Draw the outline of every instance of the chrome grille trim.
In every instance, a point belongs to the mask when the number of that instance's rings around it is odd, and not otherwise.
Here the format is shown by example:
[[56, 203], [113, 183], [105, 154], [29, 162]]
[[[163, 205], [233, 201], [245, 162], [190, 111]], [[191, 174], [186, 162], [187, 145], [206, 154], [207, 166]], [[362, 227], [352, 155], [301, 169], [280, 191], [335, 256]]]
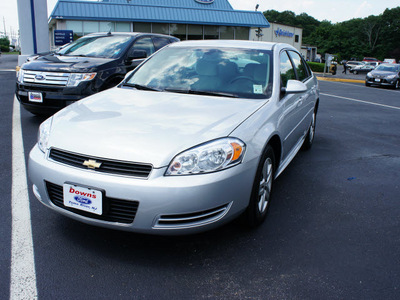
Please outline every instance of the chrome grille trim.
[[232, 206], [233, 202], [208, 210], [192, 213], [185, 214], [163, 215], [159, 216], [155, 223], [153, 227], [155, 229], [181, 229], [197, 227], [203, 226], [217, 221], [224, 217], [228, 212]]
[[80, 154], [74, 153], [52, 148], [50, 151], [49, 158], [54, 161], [71, 166], [87, 170], [89, 170], [88, 167], [84, 166], [83, 163], [88, 160], [95, 160], [96, 162], [101, 164], [99, 168], [94, 169], [90, 169], [91, 171], [98, 172], [113, 174], [130, 176], [147, 179], [150, 174], [152, 170], [152, 165], [150, 164], [130, 162], [120, 161], [101, 158]]
[[[68, 82], [70, 75], [70, 73], [48, 72], [47, 72], [24, 70], [23, 81], [23, 83], [43, 84], [48, 85], [66, 86]], [[38, 76], [36, 75], [43, 76], [43, 77], [42, 81], [34, 77]]]

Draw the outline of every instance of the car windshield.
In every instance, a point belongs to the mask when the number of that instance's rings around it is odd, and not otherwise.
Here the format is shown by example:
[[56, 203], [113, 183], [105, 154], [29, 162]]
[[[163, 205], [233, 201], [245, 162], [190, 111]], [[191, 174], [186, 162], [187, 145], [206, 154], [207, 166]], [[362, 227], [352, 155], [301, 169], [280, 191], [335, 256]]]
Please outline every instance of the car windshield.
[[400, 71], [400, 65], [394, 65], [382, 64], [378, 66], [375, 70], [382, 71], [392, 72], [396, 72]]
[[60, 50], [57, 54], [71, 56], [83, 56], [92, 57], [111, 58], [115, 58], [120, 56], [131, 40], [131, 36], [124, 36], [113, 35], [109, 36], [99, 36], [85, 37], [81, 38], [64, 48]]
[[131, 86], [142, 89], [173, 92], [246, 98], [265, 98], [270, 97], [272, 86], [272, 51], [236, 48], [222, 48], [168, 47], [158, 52], [138, 69], [133, 74], [125, 84]]

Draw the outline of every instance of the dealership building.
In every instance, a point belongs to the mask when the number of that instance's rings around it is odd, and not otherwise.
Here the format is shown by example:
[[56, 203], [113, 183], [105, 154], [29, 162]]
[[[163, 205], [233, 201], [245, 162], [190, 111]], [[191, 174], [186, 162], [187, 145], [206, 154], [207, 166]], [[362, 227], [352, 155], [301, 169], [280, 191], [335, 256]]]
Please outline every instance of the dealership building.
[[184, 40], [203, 39], [221, 39], [254, 40], [277, 42], [284, 42], [292, 45], [301, 51], [302, 29], [278, 24], [270, 24], [261, 12], [253, 11], [234, 10], [228, 0], [111, 0], [93, 1], [59, 0], [49, 18], [49, 34], [51, 47], [58, 47], [64, 41], [57, 40], [57, 34], [61, 32], [70, 32], [70, 36], [75, 39], [84, 35], [95, 32], [106, 32], [110, 31], [121, 32], [146, 32], [168, 34]]

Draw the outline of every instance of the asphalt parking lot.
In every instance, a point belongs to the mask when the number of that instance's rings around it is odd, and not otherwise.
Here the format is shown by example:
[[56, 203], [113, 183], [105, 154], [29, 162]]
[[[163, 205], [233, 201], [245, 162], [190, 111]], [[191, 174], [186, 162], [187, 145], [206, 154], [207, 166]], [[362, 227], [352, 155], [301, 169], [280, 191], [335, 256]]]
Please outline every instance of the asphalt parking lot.
[[[148, 236], [110, 230], [88, 226], [55, 214], [39, 203], [29, 190], [34, 260], [35, 282], [39, 299], [290, 299], [398, 299], [400, 286], [400, 141], [400, 90], [366, 87], [361, 83], [352, 83], [320, 81], [321, 94], [315, 141], [312, 150], [301, 152], [275, 182], [274, 198], [266, 222], [255, 230], [244, 229], [239, 222], [234, 222], [216, 230], [191, 236], [171, 237]], [[6, 300], [10, 294], [12, 227], [11, 199], [12, 173], [12, 110], [15, 75], [12, 71], [14, 60], [3, 55], [0, 67], [1, 126], [0, 189], [0, 293]], [[22, 134], [26, 158], [36, 139], [38, 126], [42, 120], [21, 109]]]

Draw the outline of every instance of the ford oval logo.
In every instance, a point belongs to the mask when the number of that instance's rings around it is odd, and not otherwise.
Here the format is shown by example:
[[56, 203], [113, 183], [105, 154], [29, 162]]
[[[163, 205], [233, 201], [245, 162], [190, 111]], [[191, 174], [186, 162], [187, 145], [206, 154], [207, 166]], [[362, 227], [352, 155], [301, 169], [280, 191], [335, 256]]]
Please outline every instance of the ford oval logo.
[[203, 4], [210, 4], [214, 2], [214, 0], [194, 0], [197, 2]]
[[36, 80], [44, 80], [45, 78], [45, 76], [41, 74], [37, 74], [35, 77]]
[[74, 196], [74, 198], [77, 202], [88, 205], [92, 203], [93, 202], [89, 199], [85, 197], [81, 196]]

